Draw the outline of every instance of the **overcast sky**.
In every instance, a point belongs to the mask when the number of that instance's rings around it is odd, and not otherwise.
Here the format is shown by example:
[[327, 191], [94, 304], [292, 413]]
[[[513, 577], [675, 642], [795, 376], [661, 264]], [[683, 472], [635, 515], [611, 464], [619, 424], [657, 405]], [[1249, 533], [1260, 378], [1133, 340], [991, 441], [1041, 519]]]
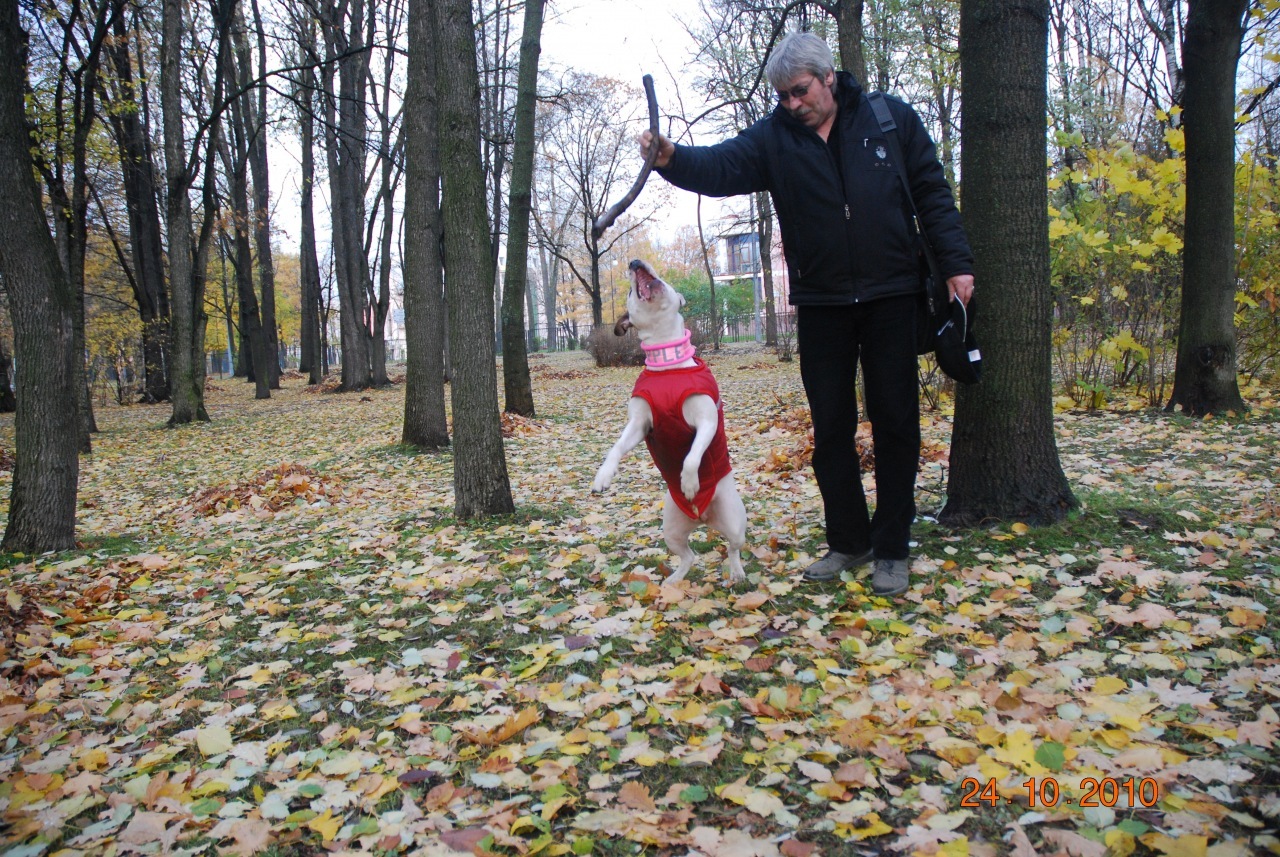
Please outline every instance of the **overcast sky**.
[[[695, 20], [701, 15], [696, 0], [550, 0], [543, 29], [541, 66], [546, 69], [570, 68], [616, 78], [639, 86], [645, 73], [653, 76], [660, 111], [672, 110], [682, 101], [686, 113], [700, 113], [701, 103], [689, 86], [692, 76], [686, 67], [693, 57], [695, 46], [682, 21]], [[679, 226], [696, 224], [697, 195], [682, 191], [673, 193], [670, 209], [654, 223], [653, 229], [661, 239], [669, 239]], [[719, 215], [719, 202], [703, 200], [704, 227], [711, 230], [711, 219]], [[637, 148], [635, 169], [637, 173], [641, 165]], [[649, 181], [662, 182], [662, 178], [654, 174]], [[697, 139], [699, 143], [714, 142], [710, 139]]]
[[[548, 71], [574, 69], [612, 77], [640, 86], [644, 73], [653, 75], [660, 108], [665, 111], [675, 106], [683, 95], [685, 110], [697, 112], [700, 104], [688, 84], [692, 77], [686, 68], [693, 54], [693, 43], [680, 20], [699, 14], [696, 0], [550, 0], [543, 24], [541, 66]], [[288, 133], [271, 140], [273, 197], [276, 209], [274, 226], [282, 233], [278, 239], [289, 252], [295, 252], [299, 228], [298, 159], [296, 139]], [[695, 224], [697, 195], [677, 190], [670, 207], [653, 225], [653, 230], [662, 241], [670, 238], [679, 226]], [[318, 182], [317, 190], [318, 241], [327, 246], [327, 181]], [[703, 205], [704, 224], [711, 230], [711, 220], [719, 214], [719, 204], [709, 199]], [[642, 164], [637, 150], [634, 167], [637, 174]], [[655, 174], [651, 182], [663, 181]]]

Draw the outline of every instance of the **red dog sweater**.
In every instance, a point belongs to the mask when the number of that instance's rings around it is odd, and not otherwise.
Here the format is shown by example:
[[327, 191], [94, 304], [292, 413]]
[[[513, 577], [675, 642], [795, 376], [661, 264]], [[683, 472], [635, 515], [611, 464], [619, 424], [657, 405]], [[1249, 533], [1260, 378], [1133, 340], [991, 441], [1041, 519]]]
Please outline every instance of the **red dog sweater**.
[[[632, 395], [642, 398], [649, 404], [652, 413], [653, 427], [645, 440], [652, 458], [668, 485], [670, 497], [687, 517], [698, 519], [709, 508], [719, 481], [731, 471], [718, 386], [711, 372], [701, 359], [694, 357], [696, 366], [660, 371], [645, 369], [637, 380]], [[682, 408], [688, 396], [704, 393], [713, 399], [717, 407], [717, 427], [711, 443], [702, 458], [699, 470], [699, 490], [692, 504], [684, 497], [680, 487], [682, 467], [697, 431], [683, 417]]]

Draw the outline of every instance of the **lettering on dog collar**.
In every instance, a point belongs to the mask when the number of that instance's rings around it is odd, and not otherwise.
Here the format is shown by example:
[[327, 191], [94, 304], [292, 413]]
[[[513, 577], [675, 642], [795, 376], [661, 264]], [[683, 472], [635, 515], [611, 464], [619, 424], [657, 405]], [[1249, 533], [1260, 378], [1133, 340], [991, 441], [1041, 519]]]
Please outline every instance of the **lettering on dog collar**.
[[653, 368], [667, 368], [683, 362], [693, 357], [697, 349], [690, 344], [691, 332], [686, 328], [681, 339], [666, 343], [653, 345], [642, 343], [641, 347], [645, 354], [645, 366]]

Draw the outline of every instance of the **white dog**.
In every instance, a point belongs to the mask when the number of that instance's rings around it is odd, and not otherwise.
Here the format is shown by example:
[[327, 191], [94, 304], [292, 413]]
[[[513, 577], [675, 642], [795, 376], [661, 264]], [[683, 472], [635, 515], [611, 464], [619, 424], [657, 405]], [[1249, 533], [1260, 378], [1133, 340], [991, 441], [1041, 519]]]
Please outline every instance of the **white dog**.
[[627, 311], [614, 328], [618, 336], [635, 326], [647, 359], [628, 404], [628, 422], [592, 481], [593, 492], [607, 490], [623, 457], [643, 439], [668, 484], [669, 495], [664, 506], [663, 527], [665, 543], [679, 561], [668, 582], [683, 580], [695, 559], [687, 539], [698, 524], [704, 522], [727, 540], [727, 573], [732, 584], [745, 580], [740, 555], [746, 536], [746, 512], [734, 482], [726, 444], [718, 386], [703, 361], [696, 358], [681, 312], [685, 298], [661, 280], [648, 264], [637, 259], [628, 265], [632, 287], [627, 296]]

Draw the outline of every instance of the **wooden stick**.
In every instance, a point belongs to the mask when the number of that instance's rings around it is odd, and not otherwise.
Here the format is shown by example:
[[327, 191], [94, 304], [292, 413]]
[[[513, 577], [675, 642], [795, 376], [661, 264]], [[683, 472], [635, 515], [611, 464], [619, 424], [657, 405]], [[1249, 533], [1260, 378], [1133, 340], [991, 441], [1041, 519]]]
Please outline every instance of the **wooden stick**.
[[647, 97], [650, 124], [649, 128], [653, 136], [653, 140], [639, 175], [631, 188], [624, 197], [596, 219], [593, 225], [593, 238], [598, 239], [638, 197], [656, 161], [659, 147], [659, 114], [652, 76], [647, 74], [643, 78], [643, 84]]

